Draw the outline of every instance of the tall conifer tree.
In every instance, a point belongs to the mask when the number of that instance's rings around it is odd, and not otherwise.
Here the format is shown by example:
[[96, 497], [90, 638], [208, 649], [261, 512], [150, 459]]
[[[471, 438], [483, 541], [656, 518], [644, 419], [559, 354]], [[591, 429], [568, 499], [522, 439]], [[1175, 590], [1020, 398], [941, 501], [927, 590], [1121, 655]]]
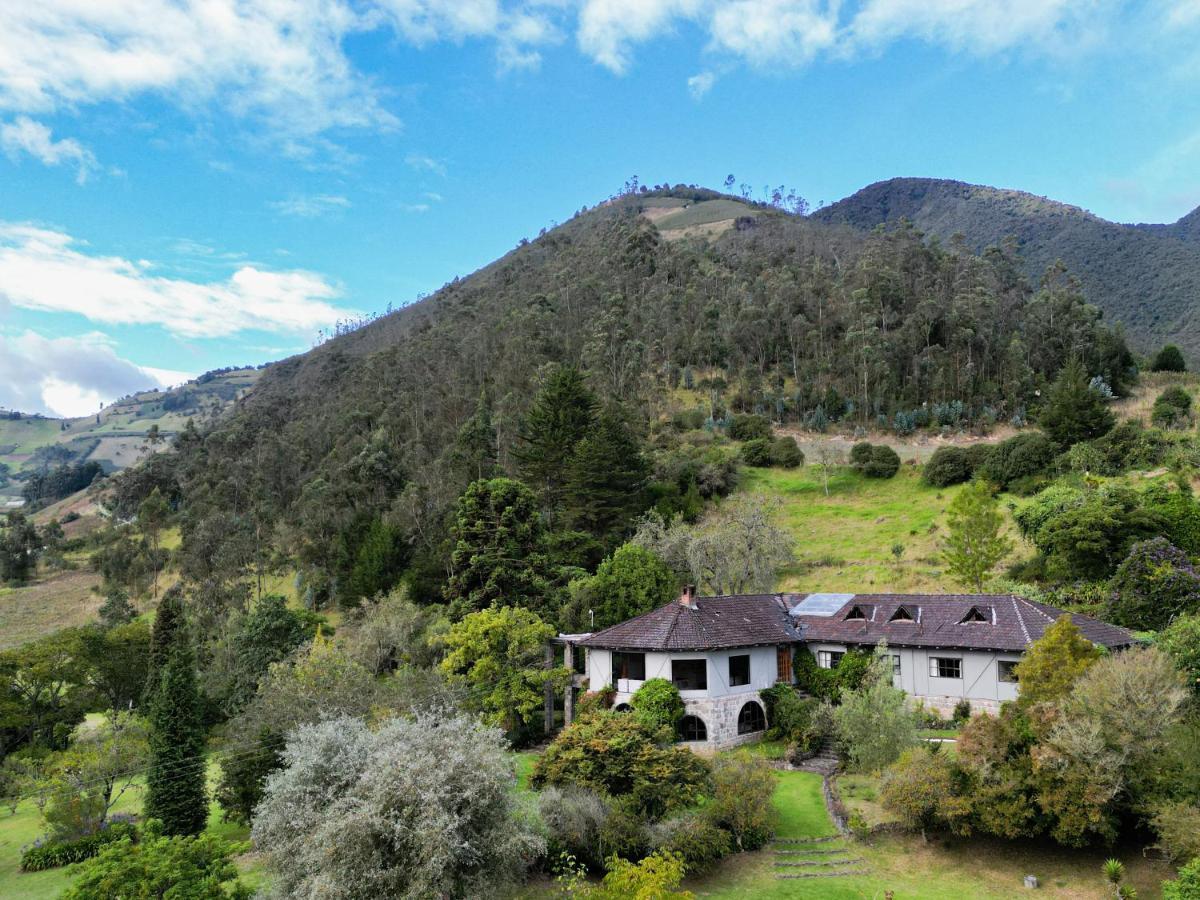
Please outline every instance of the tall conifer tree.
[[183, 598], [181, 589], [177, 586], [173, 586], [164, 595], [156, 611], [151, 637], [145, 694], [142, 705], [150, 705], [159, 686], [161, 674], [170, 656], [172, 648], [179, 638], [184, 621]]
[[573, 367], [559, 366], [548, 375], [535, 398], [518, 434], [519, 440], [516, 454], [522, 477], [537, 493], [543, 509], [552, 518], [563, 509], [569, 466], [578, 443], [591, 432], [595, 424], [597, 403], [581, 372]]
[[167, 660], [159, 674], [159, 682], [150, 707], [150, 765], [146, 782], [145, 817], [159, 819], [167, 835], [196, 835], [205, 829], [208, 813], [204, 751], [205, 737], [193, 658], [185, 636], [181, 635], [172, 646]]
[[649, 476], [649, 470], [639, 442], [619, 408], [610, 406], [602, 412], [594, 429], [578, 443], [570, 463], [566, 500], [573, 527], [586, 531], [611, 546], [618, 542], [633, 519], [644, 508], [646, 484]]

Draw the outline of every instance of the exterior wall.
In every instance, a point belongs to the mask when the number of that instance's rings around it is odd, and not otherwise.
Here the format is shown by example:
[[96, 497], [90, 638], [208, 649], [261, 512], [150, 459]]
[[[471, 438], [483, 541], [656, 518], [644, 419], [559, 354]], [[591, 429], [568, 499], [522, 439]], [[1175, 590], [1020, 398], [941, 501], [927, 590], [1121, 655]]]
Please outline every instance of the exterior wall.
[[[1021, 653], [973, 650], [897, 647], [889, 647], [888, 653], [900, 656], [900, 672], [894, 679], [894, 684], [916, 699], [946, 715], [952, 713], [955, 705], [963, 699], [969, 700], [974, 711], [996, 712], [1002, 702], [1017, 699], [1017, 684], [1000, 680], [998, 663], [1002, 661], [1018, 662], [1023, 657]], [[930, 658], [961, 658], [961, 679], [930, 677]], [[819, 650], [845, 651], [847, 646], [827, 643], [813, 643], [808, 646], [815, 657]]]
[[[737, 732], [738, 715], [745, 703], [753, 701], [763, 706], [758, 692], [776, 684], [777, 664], [776, 647], [772, 645], [697, 653], [677, 652], [645, 652], [645, 679], [662, 678], [670, 681], [672, 677], [671, 660], [704, 659], [707, 664], [707, 690], [684, 690], [680, 692], [688, 715], [695, 715], [705, 723], [708, 740], [702, 745], [696, 741], [697, 746], [726, 747], [758, 740], [762, 735], [762, 731], [740, 736]], [[612, 651], [592, 648], [587, 655], [587, 683], [591, 691], [599, 691], [611, 684], [617, 689], [614, 706], [628, 703], [643, 681], [612, 678]], [[750, 655], [750, 681], [748, 685], [729, 686], [729, 657], [739, 655]]]

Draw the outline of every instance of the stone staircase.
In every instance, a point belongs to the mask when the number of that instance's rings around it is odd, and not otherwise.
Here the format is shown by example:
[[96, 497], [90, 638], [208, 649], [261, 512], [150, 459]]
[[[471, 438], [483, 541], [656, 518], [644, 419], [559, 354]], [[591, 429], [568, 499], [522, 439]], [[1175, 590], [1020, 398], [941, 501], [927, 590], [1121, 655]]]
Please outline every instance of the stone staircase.
[[816, 755], [796, 765], [799, 770], [817, 773], [827, 777], [837, 771], [840, 761], [834, 742], [827, 738]]
[[774, 857], [774, 870], [776, 879], [799, 879], [844, 877], [868, 874], [862, 857], [854, 855], [852, 849], [848, 848], [844, 839], [839, 837], [801, 839], [780, 839], [773, 842], [771, 850]]

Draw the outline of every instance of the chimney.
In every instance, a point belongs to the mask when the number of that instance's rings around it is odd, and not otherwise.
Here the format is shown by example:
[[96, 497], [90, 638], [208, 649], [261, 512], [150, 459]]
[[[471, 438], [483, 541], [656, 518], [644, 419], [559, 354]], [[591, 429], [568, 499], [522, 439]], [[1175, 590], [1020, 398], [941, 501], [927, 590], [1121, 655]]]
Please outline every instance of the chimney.
[[683, 587], [682, 592], [678, 599], [679, 604], [686, 607], [694, 607], [695, 584], [688, 584]]

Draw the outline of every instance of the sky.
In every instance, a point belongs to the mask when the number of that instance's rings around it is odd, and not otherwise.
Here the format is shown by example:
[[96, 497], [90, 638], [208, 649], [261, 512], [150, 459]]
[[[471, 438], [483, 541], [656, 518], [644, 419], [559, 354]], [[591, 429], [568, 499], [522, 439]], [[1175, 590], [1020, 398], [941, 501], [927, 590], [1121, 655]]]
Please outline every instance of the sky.
[[213, 368], [267, 362], [309, 349], [337, 322], [411, 302], [619, 190], [627, 179], [720, 186], [728, 174], [756, 189], [785, 184], [819, 207], [887, 177], [929, 175], [1020, 189], [1080, 206], [1114, 221], [1174, 221], [1200, 204], [1200, 0], [1123, 3], [1104, 0], [219, 0], [0, 0], [0, 408], [81, 416], [134, 389], [173, 384]]

